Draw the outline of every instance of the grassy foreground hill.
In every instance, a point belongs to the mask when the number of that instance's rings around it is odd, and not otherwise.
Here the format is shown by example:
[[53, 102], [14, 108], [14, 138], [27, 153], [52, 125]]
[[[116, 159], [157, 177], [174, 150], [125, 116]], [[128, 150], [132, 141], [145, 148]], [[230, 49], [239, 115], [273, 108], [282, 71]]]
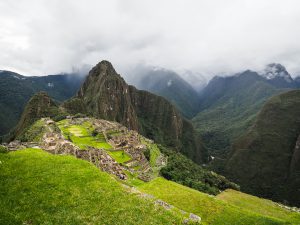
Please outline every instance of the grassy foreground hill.
[[107, 174], [98, 170], [95, 166], [85, 161], [69, 156], [55, 156], [38, 149], [29, 149], [0, 155], [0, 224], [6, 225], [29, 224], [115, 224], [180, 224], [182, 218], [178, 215], [155, 206], [152, 202], [138, 197], [133, 194], [127, 193], [120, 183]]
[[[100, 171], [94, 166], [89, 163], [70, 156], [55, 156], [38, 149], [27, 149], [8, 153], [0, 153], [0, 224], [92, 224], [182, 224], [184, 217], [178, 210], [171, 209], [169, 210], [154, 204], [154, 200], [161, 199], [179, 209], [202, 216], [202, 224], [241, 224], [245, 225], [260, 224], [300, 224], [300, 214], [291, 212], [282, 208], [267, 200], [257, 198], [238, 192], [238, 196], [230, 191], [226, 192], [227, 200], [222, 193], [220, 196], [214, 197], [166, 180], [161, 177], [147, 183], [139, 183], [136, 188], [142, 192], [154, 196], [150, 198], [144, 198], [134, 193], [130, 193], [122, 184], [109, 175]], [[256, 207], [252, 207], [244, 203], [250, 200]], [[233, 196], [234, 202], [228, 201], [228, 197]]]

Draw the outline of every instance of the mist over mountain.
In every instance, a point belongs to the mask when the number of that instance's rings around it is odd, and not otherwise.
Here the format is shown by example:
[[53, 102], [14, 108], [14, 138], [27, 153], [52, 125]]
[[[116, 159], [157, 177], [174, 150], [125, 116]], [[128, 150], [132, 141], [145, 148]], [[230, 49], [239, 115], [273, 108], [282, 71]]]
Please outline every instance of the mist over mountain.
[[[140, 66], [138, 70], [136, 70], [134, 74], [128, 81], [139, 89], [148, 91], [161, 96], [165, 98], [171, 102], [184, 116], [188, 118], [192, 118], [198, 112], [199, 108], [199, 96], [196, 89], [192, 86], [178, 74], [172, 71], [160, 68], [150, 67], [144, 67]], [[204, 86], [205, 82], [200, 85]]]

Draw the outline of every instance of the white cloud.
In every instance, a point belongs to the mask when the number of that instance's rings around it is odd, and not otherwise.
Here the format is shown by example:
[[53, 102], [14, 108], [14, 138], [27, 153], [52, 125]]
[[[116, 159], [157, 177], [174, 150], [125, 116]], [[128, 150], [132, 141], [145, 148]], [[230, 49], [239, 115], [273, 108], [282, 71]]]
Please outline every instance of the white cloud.
[[300, 2], [296, 0], [225, 0], [154, 0], [150, 1], [130, 0], [112, 0], [108, 1], [96, 0], [14, 0], [10, 1], [0, 0], [0, 69], [8, 69], [31, 75], [51, 74], [69, 70], [84, 64], [94, 64], [103, 59], [109, 59], [120, 73], [126, 74], [138, 64], [143, 63], [166, 68], [177, 71], [188, 70], [203, 74], [207, 77], [222, 73], [231, 73], [246, 69], [261, 69], [266, 63], [277, 62], [284, 64], [291, 73], [300, 72]]

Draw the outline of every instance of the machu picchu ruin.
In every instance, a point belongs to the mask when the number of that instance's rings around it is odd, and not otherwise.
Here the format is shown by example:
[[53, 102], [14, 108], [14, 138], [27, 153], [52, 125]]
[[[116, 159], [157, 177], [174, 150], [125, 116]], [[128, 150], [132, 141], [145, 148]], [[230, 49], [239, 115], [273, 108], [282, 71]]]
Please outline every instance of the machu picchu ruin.
[[[128, 176], [137, 178], [143, 181], [149, 181], [157, 176], [157, 172], [153, 172], [158, 168], [166, 165], [166, 158], [161, 154], [156, 159], [156, 164], [151, 166], [149, 161], [145, 157], [144, 153], [154, 142], [142, 136], [135, 131], [131, 130], [116, 122], [86, 117], [79, 118], [72, 116], [67, 116], [66, 119], [56, 122], [48, 117], [36, 121], [29, 130], [28, 130], [20, 137], [6, 145], [9, 150], [13, 151], [30, 147], [42, 149], [52, 154], [65, 155], [71, 155], [90, 162], [102, 170], [115, 176], [121, 180], [127, 180]], [[39, 132], [38, 137], [28, 133], [35, 132], [37, 128]], [[22, 141], [25, 137], [32, 137], [26, 140]]]

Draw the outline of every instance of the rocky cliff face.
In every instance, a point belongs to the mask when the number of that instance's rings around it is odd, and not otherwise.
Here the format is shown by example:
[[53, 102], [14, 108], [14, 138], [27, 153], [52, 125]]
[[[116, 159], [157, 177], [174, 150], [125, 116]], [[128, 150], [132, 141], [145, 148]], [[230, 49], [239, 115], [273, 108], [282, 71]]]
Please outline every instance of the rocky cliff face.
[[299, 206], [300, 202], [300, 148], [299, 150], [300, 141], [299, 137], [300, 131], [300, 90], [287, 92], [271, 98], [264, 106], [260, 112], [253, 126], [249, 129], [247, 133], [240, 138], [234, 143], [233, 148], [226, 167], [228, 174], [226, 174], [236, 182], [241, 185], [242, 190], [276, 200]]
[[102, 61], [91, 70], [87, 78], [77, 94], [77, 97], [82, 100], [84, 104], [87, 111], [96, 117], [103, 118], [110, 120], [117, 121], [128, 127], [130, 129], [138, 130], [138, 125], [137, 116], [135, 112], [134, 107], [132, 104], [131, 97], [129, 90], [129, 87], [121, 76], [117, 74], [110, 62]]
[[197, 162], [204, 161], [205, 151], [191, 124], [187, 120], [183, 119], [178, 111], [165, 99], [145, 91], [138, 90], [134, 87], [127, 84], [124, 80], [114, 69], [110, 62], [106, 61], [102, 61], [91, 70], [87, 78], [80, 89], [76, 97], [64, 104], [65, 108], [72, 113], [76, 112], [76, 106], [83, 105], [85, 110], [80, 109], [80, 112], [84, 112], [97, 118], [116, 121], [124, 125], [130, 129], [136, 130], [159, 143], [165, 144], [174, 148], [182, 152]]

